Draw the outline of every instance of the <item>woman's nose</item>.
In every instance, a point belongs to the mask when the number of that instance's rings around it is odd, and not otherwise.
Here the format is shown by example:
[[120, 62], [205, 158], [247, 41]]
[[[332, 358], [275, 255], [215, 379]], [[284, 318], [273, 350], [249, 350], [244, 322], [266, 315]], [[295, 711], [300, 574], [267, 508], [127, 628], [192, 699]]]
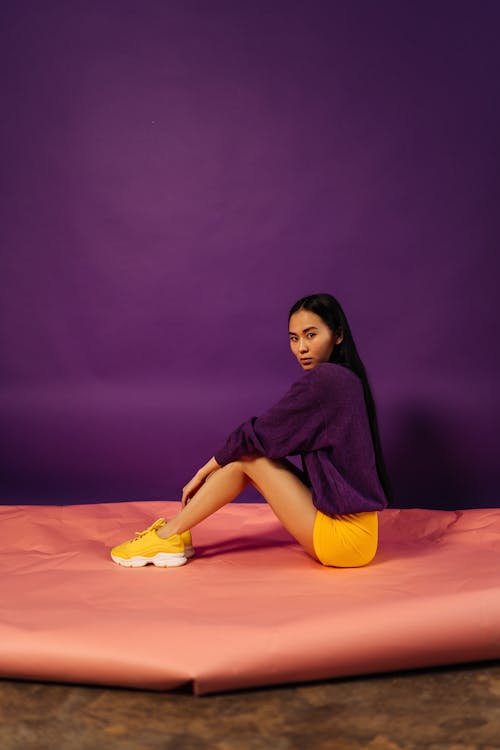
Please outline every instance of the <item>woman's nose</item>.
[[299, 352], [303, 352], [307, 351], [308, 347], [307, 348], [307, 343], [305, 339], [301, 339], [299, 342]]

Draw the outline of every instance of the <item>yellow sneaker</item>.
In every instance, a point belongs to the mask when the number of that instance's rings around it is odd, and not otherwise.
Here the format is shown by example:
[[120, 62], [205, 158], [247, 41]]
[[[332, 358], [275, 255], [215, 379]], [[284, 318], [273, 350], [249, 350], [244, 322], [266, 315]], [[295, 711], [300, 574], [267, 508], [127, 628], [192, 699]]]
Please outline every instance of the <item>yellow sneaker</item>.
[[175, 567], [184, 565], [187, 561], [183, 536], [175, 534], [166, 539], [162, 539], [156, 532], [167, 522], [161, 518], [144, 531], [136, 533], [135, 538], [111, 549], [111, 559], [118, 564], [128, 567], [141, 567], [150, 563], [158, 567]]
[[187, 530], [181, 533], [180, 536], [184, 543], [184, 554], [188, 559], [194, 556], [195, 552], [192, 542], [191, 530]]

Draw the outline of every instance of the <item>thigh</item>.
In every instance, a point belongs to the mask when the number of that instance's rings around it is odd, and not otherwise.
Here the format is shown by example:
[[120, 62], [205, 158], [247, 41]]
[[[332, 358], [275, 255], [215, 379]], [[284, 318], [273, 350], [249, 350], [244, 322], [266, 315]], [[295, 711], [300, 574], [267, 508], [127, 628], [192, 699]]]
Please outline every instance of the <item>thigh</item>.
[[[242, 459], [238, 463], [251, 482], [263, 496], [269, 504], [277, 517], [285, 527], [311, 556], [318, 560], [314, 550], [313, 536], [314, 526], [317, 511], [313, 504], [311, 489], [300, 479], [301, 471], [290, 462], [283, 460], [274, 460], [261, 457]], [[293, 470], [289, 468], [288, 464], [293, 465]]]
[[310, 483], [304, 471], [297, 466], [291, 461], [285, 458], [277, 460], [286, 468], [293, 474], [302, 481], [303, 484], [310, 487]]

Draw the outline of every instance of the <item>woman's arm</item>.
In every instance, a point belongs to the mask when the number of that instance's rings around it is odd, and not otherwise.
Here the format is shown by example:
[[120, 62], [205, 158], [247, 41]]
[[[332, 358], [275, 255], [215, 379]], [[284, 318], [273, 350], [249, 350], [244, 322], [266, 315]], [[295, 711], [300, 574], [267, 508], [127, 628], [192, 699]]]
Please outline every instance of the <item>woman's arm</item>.
[[326, 373], [312, 371], [301, 377], [276, 404], [258, 417], [253, 417], [242, 424], [230, 434], [223, 445], [213, 454], [221, 467], [244, 456], [260, 455], [276, 460], [287, 456], [300, 454], [325, 447], [328, 443], [326, 436], [327, 426], [322, 404], [322, 398], [331, 398], [331, 381], [325, 381]]
[[220, 466], [213, 456], [205, 465], [201, 467], [192, 479], [183, 487], [182, 498], [182, 506], [185, 506], [212, 473], [220, 468]]

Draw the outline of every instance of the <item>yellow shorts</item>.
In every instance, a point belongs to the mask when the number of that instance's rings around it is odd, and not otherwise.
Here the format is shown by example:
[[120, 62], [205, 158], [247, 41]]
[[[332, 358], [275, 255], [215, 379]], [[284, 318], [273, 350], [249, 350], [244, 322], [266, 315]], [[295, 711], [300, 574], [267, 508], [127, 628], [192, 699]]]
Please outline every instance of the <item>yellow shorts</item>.
[[328, 516], [320, 511], [317, 511], [313, 532], [313, 543], [316, 556], [323, 565], [339, 567], [356, 567], [366, 565], [374, 558], [378, 543], [378, 515], [377, 511], [345, 515]]

